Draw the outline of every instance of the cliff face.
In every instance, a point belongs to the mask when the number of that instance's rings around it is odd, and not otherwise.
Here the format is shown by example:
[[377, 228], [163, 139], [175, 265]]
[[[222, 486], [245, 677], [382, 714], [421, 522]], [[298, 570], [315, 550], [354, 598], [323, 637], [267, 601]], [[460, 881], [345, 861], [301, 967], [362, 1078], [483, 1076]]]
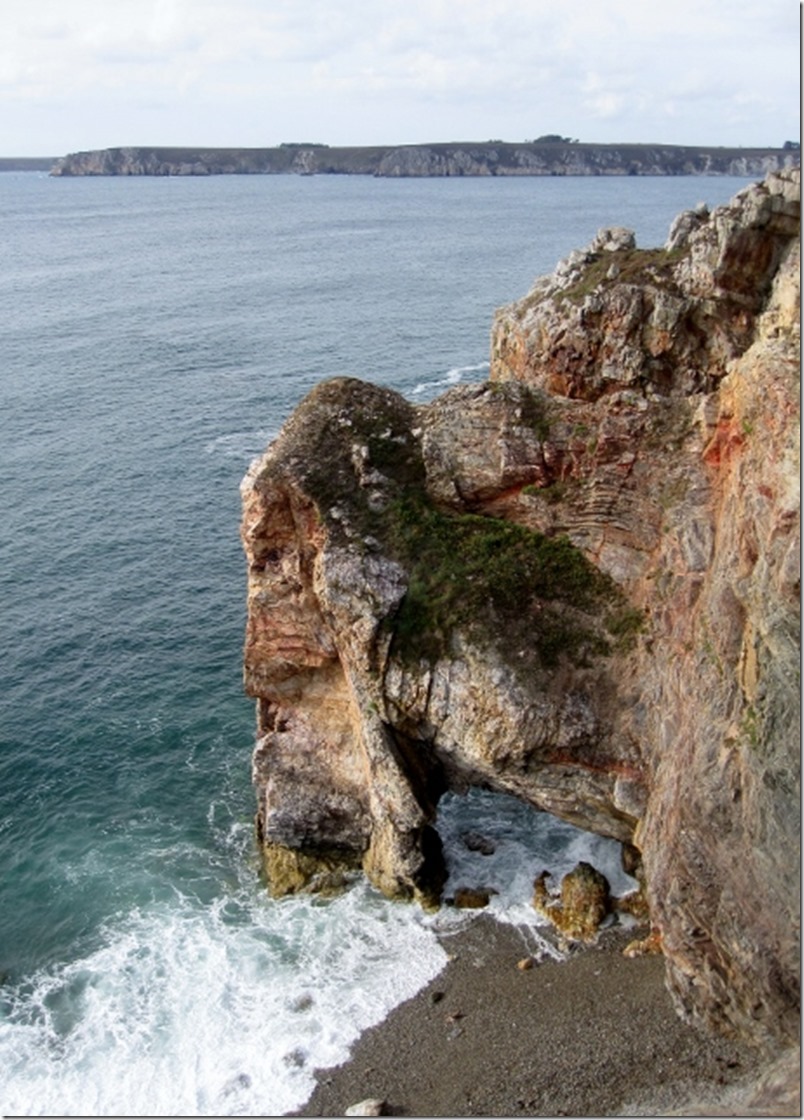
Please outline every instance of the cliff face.
[[565, 488], [564, 500], [548, 510], [543, 502], [531, 523], [567, 535], [618, 580], [631, 601], [645, 609], [651, 620], [634, 658], [635, 702], [622, 716], [637, 738], [650, 794], [635, 839], [643, 854], [653, 918], [662, 931], [670, 982], [681, 1007], [742, 1031], [794, 1035], [797, 992], [799, 668], [799, 454], [799, 202], [797, 174], [772, 177], [713, 213], [682, 214], [661, 253], [635, 252], [622, 231], [610, 231], [586, 252], [575, 254], [520, 303], [497, 314], [491, 379], [512, 379], [581, 401], [595, 419], [584, 421], [596, 442], [629, 416], [631, 462], [619, 480], [601, 468], [599, 450], [560, 447], [552, 477]]
[[482, 783], [634, 847], [641, 852], [653, 924], [661, 932], [671, 991], [684, 1014], [760, 1041], [793, 1040], [798, 1031], [798, 572], [799, 176], [793, 171], [770, 177], [714, 212], [681, 215], [664, 250], [637, 251], [627, 230], [607, 230], [494, 320], [491, 382], [456, 388], [428, 406], [414, 407], [392, 392], [347, 379], [324, 383], [311, 393], [243, 482], [243, 537], [249, 568], [245, 685], [258, 700], [258, 740], [254, 761], [260, 835], [271, 889], [332, 888], [358, 866], [388, 895], [437, 902], [443, 874], [434, 813], [441, 793]]
[[604, 145], [542, 142], [511, 144], [499, 141], [470, 144], [438, 144], [391, 147], [340, 148], [323, 145], [283, 145], [277, 148], [254, 149], [125, 147], [73, 153], [57, 161], [50, 172], [55, 176], [141, 175], [170, 176], [225, 174], [365, 174], [383, 177], [423, 177], [513, 175], [716, 175], [757, 176], [799, 164], [799, 152], [779, 149], [738, 149], [645, 145]]

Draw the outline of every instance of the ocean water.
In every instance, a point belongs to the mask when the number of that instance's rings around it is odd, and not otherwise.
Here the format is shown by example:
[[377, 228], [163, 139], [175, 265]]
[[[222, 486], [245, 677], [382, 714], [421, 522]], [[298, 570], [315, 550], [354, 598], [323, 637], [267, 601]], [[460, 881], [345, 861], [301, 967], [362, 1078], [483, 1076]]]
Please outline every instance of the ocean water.
[[[310, 1095], [313, 1069], [344, 1060], [355, 1037], [439, 973], [446, 956], [437, 937], [471, 918], [446, 909], [436, 916], [386, 902], [363, 882], [336, 900], [268, 899], [260, 880], [252, 832], [254, 801], [249, 781], [254, 711], [240, 689], [245, 577], [238, 536], [240, 478], [305, 393], [324, 376], [353, 375], [389, 385], [422, 402], [452, 384], [486, 378], [492, 310], [525, 293], [533, 280], [607, 224], [632, 226], [642, 246], [662, 244], [674, 214], [701, 201], [722, 203], [747, 181], [731, 179], [376, 180], [368, 178], [52, 179], [36, 173], [0, 174], [3, 266], [0, 276], [0, 635], [0, 1113], [23, 1115], [266, 1115], [294, 1109]], [[506, 799], [475, 792], [446, 799], [438, 819], [451, 864], [451, 886], [481, 881], [496, 888], [494, 915], [518, 926], [528, 951], [549, 953], [528, 903], [533, 878], [544, 866], [559, 876], [580, 858], [592, 859], [623, 890], [618, 848]], [[493, 857], [469, 852], [460, 837], [478, 830], [496, 843]]]

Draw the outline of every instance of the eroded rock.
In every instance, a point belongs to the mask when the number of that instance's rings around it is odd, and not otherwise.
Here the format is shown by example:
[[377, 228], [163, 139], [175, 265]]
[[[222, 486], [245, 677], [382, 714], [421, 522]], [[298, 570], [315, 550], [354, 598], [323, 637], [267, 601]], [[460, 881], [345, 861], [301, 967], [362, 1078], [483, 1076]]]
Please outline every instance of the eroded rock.
[[[798, 941], [799, 717], [799, 174], [790, 170], [740, 192], [729, 205], [675, 224], [668, 249], [638, 250], [623, 230], [607, 231], [495, 320], [490, 384], [457, 387], [427, 406], [413, 406], [395, 393], [346, 378], [324, 383], [308, 396], [243, 483], [243, 537], [249, 568], [245, 685], [258, 700], [258, 743], [253, 762], [260, 835], [277, 890], [325, 884], [359, 866], [386, 895], [437, 905], [445, 875], [434, 818], [441, 794], [481, 784], [624, 843], [641, 877], [678, 1009], [692, 1019], [772, 1045], [798, 1039]], [[293, 870], [284, 889], [271, 861]]]
[[456, 908], [463, 909], [476, 909], [485, 908], [489, 903], [493, 892], [489, 889], [483, 888], [472, 888], [464, 887], [456, 890], [453, 899], [453, 904]]
[[592, 941], [596, 939], [601, 925], [611, 909], [610, 889], [608, 881], [604, 875], [587, 862], [581, 860], [574, 869], [562, 878], [559, 898], [553, 898], [548, 887], [548, 873], [544, 872], [535, 880], [533, 903], [535, 908], [552, 923], [567, 940]]

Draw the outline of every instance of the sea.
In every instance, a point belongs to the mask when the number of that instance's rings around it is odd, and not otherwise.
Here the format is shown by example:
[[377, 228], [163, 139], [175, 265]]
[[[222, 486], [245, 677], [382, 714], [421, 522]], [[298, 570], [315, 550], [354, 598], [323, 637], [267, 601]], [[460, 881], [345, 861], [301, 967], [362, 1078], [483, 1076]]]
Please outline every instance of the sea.
[[[6, 1115], [129, 1116], [278, 1115], [302, 1106], [314, 1087], [314, 1070], [345, 1061], [355, 1038], [434, 978], [445, 965], [450, 935], [474, 917], [447, 906], [435, 915], [384, 899], [361, 880], [339, 897], [270, 899], [261, 878], [253, 830], [255, 803], [250, 772], [255, 712], [240, 683], [246, 582], [238, 531], [240, 479], [305, 394], [323, 378], [346, 375], [378, 382], [422, 403], [454, 384], [486, 379], [493, 309], [525, 294], [533, 281], [606, 225], [630, 226], [642, 247], [661, 245], [679, 210], [725, 202], [749, 180], [724, 178], [375, 179], [368, 177], [53, 178], [34, 172], [0, 173], [0, 499], [0, 1112]], [[620, 869], [620, 847], [497, 794], [445, 796], [437, 818], [455, 885], [494, 886], [490, 913], [520, 930], [524, 953], [555, 955], [530, 904], [533, 877], [545, 868], [557, 879], [583, 857], [602, 869], [618, 892], [634, 885]], [[492, 856], [469, 850], [468, 831], [489, 839]]]

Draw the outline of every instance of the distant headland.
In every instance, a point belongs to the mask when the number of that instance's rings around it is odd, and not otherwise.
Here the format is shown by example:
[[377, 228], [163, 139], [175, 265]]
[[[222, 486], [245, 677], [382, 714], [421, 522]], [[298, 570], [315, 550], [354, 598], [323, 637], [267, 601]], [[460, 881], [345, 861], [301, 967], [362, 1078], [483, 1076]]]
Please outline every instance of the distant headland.
[[553, 136], [519, 143], [496, 141], [365, 147], [335, 147], [312, 143], [285, 143], [273, 148], [119, 147], [73, 153], [56, 160], [49, 173], [54, 176], [193, 176], [231, 174], [367, 175], [392, 178], [478, 176], [579, 176], [624, 175], [637, 176], [704, 175], [760, 176], [800, 164], [800, 150], [790, 142], [779, 148], [696, 147], [650, 144], [591, 144]]
[[57, 157], [0, 157], [0, 172], [15, 171], [28, 171], [49, 172], [54, 166], [57, 161]]

